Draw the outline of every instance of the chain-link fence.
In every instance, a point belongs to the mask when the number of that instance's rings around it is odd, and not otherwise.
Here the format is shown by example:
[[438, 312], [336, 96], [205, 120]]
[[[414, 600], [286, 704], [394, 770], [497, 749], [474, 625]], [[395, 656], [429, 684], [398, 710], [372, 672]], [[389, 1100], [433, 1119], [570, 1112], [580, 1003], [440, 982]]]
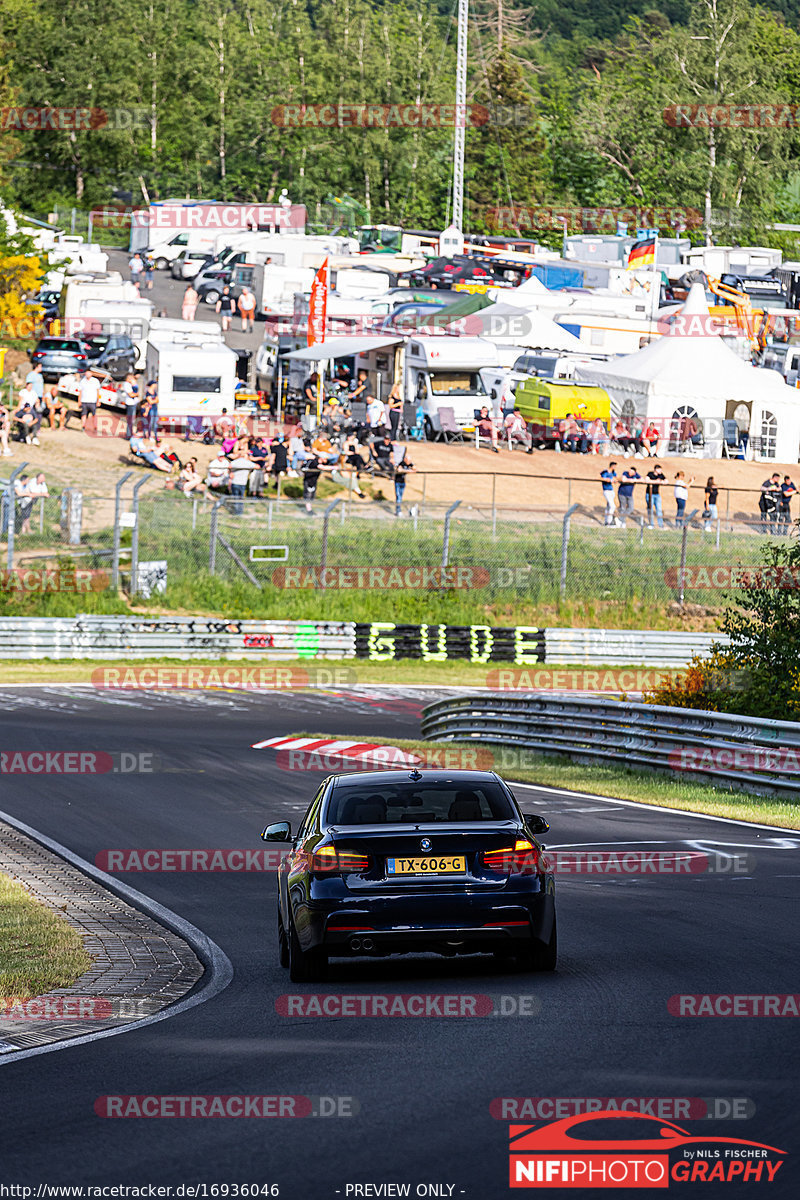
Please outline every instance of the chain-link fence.
[[333, 502], [222, 496], [189, 496], [158, 488], [154, 476], [131, 477], [131, 471], [121, 479], [115, 496], [90, 496], [71, 488], [47, 497], [17, 497], [11, 524], [10, 482], [1, 480], [0, 527], [6, 569], [31, 571], [70, 561], [96, 572], [107, 584], [143, 598], [164, 595], [169, 606], [214, 606], [233, 589], [243, 604], [257, 592], [279, 595], [284, 616], [295, 615], [295, 597], [316, 593], [386, 593], [385, 608], [400, 620], [406, 597], [455, 595], [476, 606], [553, 605], [563, 601], [664, 605], [691, 602], [716, 607], [762, 564], [761, 549], [768, 542], [796, 536], [797, 527], [770, 515], [726, 527], [724, 522], [689, 513], [684, 526], [649, 527], [645, 514], [628, 514], [625, 525], [604, 527], [602, 513], [575, 505], [559, 512], [530, 508], [509, 509], [464, 503], [413, 505], [396, 517], [394, 503], [340, 499]]

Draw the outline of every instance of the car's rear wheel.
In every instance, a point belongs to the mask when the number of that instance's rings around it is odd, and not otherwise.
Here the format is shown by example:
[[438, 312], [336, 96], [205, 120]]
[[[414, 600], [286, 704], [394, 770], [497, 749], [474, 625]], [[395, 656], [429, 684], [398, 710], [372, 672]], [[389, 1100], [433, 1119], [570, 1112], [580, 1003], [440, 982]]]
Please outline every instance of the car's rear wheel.
[[532, 937], [530, 946], [518, 956], [518, 960], [523, 970], [538, 972], [543, 971], [555, 971], [557, 963], [557, 931], [556, 918], [554, 913], [552, 930], [549, 942], [545, 943]]
[[281, 966], [285, 968], [289, 966], [290, 962], [288, 941], [280, 914], [278, 913], [277, 921], [278, 923], [278, 939], [279, 961]]
[[164, 270], [168, 268], [169, 264], [168, 260], [164, 257], [160, 257], [155, 260], [155, 265], [156, 269], [160, 270]]
[[221, 294], [218, 290], [212, 288], [207, 292], [203, 298], [205, 303], [210, 306], [215, 305], [220, 298]]
[[316, 947], [308, 951], [303, 951], [300, 946], [294, 926], [290, 918], [290, 925], [288, 937], [289, 971], [291, 980], [298, 983], [322, 981], [327, 973], [327, 957], [321, 947]]

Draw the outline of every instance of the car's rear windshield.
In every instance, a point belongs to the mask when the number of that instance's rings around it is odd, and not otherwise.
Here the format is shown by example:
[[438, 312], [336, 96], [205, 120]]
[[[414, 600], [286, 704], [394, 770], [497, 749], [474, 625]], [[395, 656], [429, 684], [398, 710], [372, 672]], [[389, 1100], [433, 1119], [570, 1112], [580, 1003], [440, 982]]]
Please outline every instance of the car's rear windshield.
[[82, 348], [80, 342], [76, 340], [60, 339], [54, 338], [52, 339], [44, 339], [39, 342], [37, 346], [37, 350], [44, 351], [51, 351], [55, 350], [64, 351], [72, 351], [79, 352]]
[[389, 823], [424, 823], [509, 820], [515, 816], [508, 796], [497, 781], [462, 782], [440, 781], [420, 782], [406, 781], [379, 786], [360, 781], [356, 784], [344, 781], [336, 784], [328, 800], [325, 820], [328, 825], [365, 825]]

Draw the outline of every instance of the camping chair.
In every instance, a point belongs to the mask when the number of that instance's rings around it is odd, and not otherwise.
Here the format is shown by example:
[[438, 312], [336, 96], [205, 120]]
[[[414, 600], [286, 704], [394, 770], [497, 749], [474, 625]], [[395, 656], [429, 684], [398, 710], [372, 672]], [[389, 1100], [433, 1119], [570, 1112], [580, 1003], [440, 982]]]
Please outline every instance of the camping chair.
[[447, 443], [464, 440], [462, 429], [458, 426], [455, 420], [454, 409], [451, 407], [441, 407], [438, 409], [439, 421], [439, 428], [434, 439], [436, 441], [443, 440]]
[[349, 427], [354, 430], [361, 441], [363, 433], [367, 426], [367, 404], [363, 401], [353, 401], [350, 405], [350, 412]]
[[734, 458], [740, 456], [740, 436], [738, 424], [734, 419], [724, 419], [722, 423], [723, 425], [723, 440], [722, 449], [723, 457]]
[[403, 407], [403, 426], [408, 437], [416, 441], [423, 440], [425, 435], [424, 418], [424, 412], [422, 407], [410, 402], [404, 402]]

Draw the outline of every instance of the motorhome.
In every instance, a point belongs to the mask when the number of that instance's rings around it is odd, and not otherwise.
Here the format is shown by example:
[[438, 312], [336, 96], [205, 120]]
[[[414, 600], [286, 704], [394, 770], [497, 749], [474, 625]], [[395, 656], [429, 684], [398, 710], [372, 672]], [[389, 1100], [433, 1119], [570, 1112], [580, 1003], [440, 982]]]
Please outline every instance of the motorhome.
[[586, 352], [608, 356], [634, 353], [662, 335], [663, 327], [659, 320], [642, 317], [618, 317], [595, 311], [583, 311], [570, 309], [565, 312], [554, 314], [553, 319], [566, 330], [574, 335]]
[[440, 430], [440, 408], [452, 407], [456, 423], [461, 426], [472, 425], [476, 411], [486, 404], [498, 411], [498, 406], [488, 395], [481, 373], [487, 367], [498, 366], [498, 351], [495, 344], [482, 337], [411, 337], [400, 350], [405, 398], [422, 406], [428, 437]]
[[699, 269], [712, 276], [719, 277], [725, 273], [744, 275], [767, 271], [782, 266], [782, 251], [774, 248], [747, 246], [699, 246], [688, 249], [683, 255], [684, 269]]
[[59, 303], [59, 319], [62, 323], [62, 331], [67, 335], [70, 331], [72, 323], [79, 320], [83, 314], [82, 306], [88, 301], [123, 301], [128, 302], [140, 299], [139, 294], [132, 283], [124, 280], [119, 272], [89, 272], [67, 279], [61, 293]]
[[295, 292], [303, 293], [310, 291], [315, 272], [314, 267], [299, 267], [278, 265], [274, 263], [255, 263], [245, 262], [234, 267], [231, 279], [231, 291], [237, 297], [246, 285], [255, 294], [257, 315], [266, 318], [293, 316]]
[[63, 236], [48, 253], [49, 261], [53, 266], [62, 266], [67, 276], [85, 271], [106, 272], [108, 264], [108, 254], [96, 243], [86, 244], [82, 238]]
[[69, 321], [70, 333], [90, 333], [126, 334], [132, 339], [137, 350], [136, 369], [144, 368], [146, 358], [146, 350], [154, 304], [145, 299], [113, 300], [93, 297], [81, 300], [79, 307], [79, 316]]
[[206, 337], [201, 331], [151, 330], [146, 357], [146, 373], [148, 378], [158, 380], [159, 413], [163, 418], [193, 416], [217, 417], [225, 407], [230, 412], [234, 410], [237, 356], [220, 338]]

